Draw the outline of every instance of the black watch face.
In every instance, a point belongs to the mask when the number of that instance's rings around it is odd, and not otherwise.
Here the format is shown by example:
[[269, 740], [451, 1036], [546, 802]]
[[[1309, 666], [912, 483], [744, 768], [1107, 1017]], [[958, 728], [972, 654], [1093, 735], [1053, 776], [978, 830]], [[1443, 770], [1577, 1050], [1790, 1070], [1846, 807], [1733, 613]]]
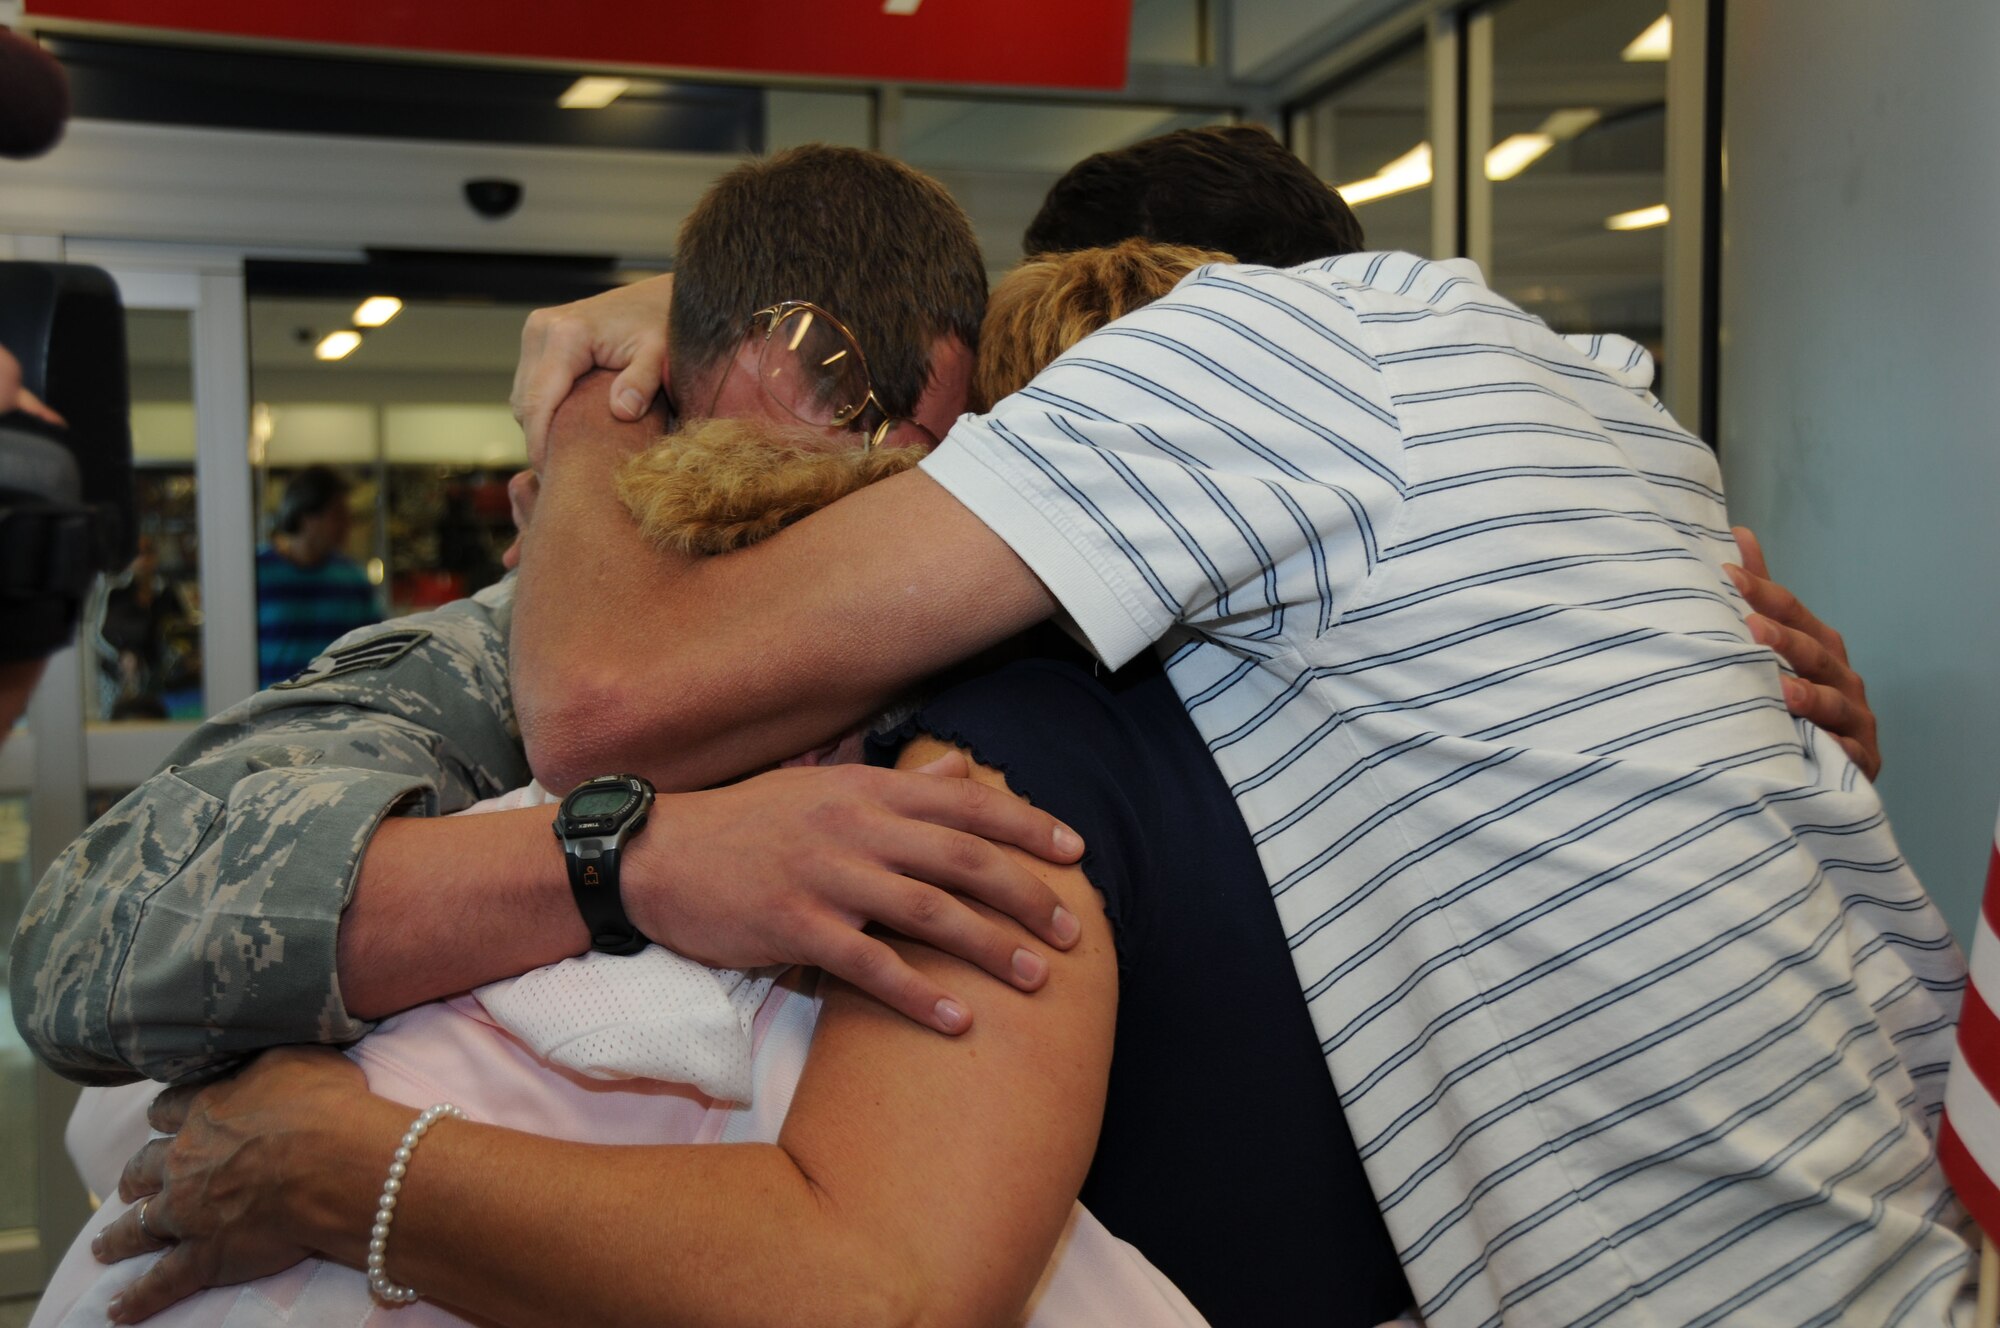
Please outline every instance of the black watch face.
[[614, 816], [631, 803], [637, 802], [636, 795], [628, 789], [621, 787], [587, 791], [573, 797], [568, 803], [566, 809], [568, 815], [577, 818], [601, 819]]

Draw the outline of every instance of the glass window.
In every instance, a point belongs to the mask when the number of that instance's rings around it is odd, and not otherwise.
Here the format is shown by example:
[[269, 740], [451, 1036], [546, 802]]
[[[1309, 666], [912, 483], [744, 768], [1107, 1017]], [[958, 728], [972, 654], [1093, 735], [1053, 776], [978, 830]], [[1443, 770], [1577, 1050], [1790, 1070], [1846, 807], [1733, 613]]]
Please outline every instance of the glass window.
[[189, 315], [182, 311], [136, 309], [126, 313], [139, 552], [129, 570], [102, 583], [88, 611], [82, 641], [95, 660], [94, 682], [86, 697], [86, 713], [91, 720], [197, 719], [203, 716], [199, 542], [196, 515], [195, 425], [192, 398]]
[[1320, 41], [1325, 28], [1355, 5], [1356, 0], [1232, 0], [1224, 14], [1230, 30], [1230, 74], [1237, 80], [1252, 81], [1269, 76], [1273, 67]]
[[1205, 17], [1203, 0], [1133, 0], [1129, 60], [1133, 64], [1201, 65], [1207, 63], [1207, 44], [1203, 30]]
[[1431, 159], [1428, 139], [1427, 60], [1421, 39], [1296, 110], [1290, 116], [1294, 147], [1317, 174], [1339, 187], [1362, 224], [1367, 248], [1430, 254], [1432, 231]]
[[[16, 1032], [8, 994], [9, 958], [5, 948], [0, 948], [0, 1016], [0, 1084], [0, 1234], [36, 1226], [36, 1133], [34, 1129], [34, 1059]], [[0, 797], [0, 933], [11, 935], [33, 882], [30, 869], [28, 803], [24, 798]]]
[[1620, 332], [1660, 354], [1665, 246], [1666, 57], [1670, 43], [1663, 0], [1603, 0], [1584, 6], [1569, 0], [1508, 0], [1493, 7], [1493, 129], [1483, 158], [1491, 189], [1492, 241], [1490, 282], [1496, 289], [1562, 332]]
[[251, 454], [256, 473], [259, 568], [260, 671], [267, 682], [290, 674], [315, 652], [357, 622], [436, 606], [490, 585], [504, 575], [500, 559], [514, 536], [506, 480], [526, 464], [525, 445], [506, 403], [527, 305], [412, 300], [376, 326], [366, 326], [359, 295], [349, 298], [257, 296], [250, 301], [253, 410]]
[[872, 147], [874, 98], [872, 93], [771, 88], [764, 91], [765, 151], [772, 152], [811, 143], [867, 148]]
[[901, 157], [922, 170], [1016, 170], [1061, 173], [1086, 156], [1180, 129], [1229, 122], [1231, 116], [1215, 111], [1180, 108], [908, 96], [903, 101]]

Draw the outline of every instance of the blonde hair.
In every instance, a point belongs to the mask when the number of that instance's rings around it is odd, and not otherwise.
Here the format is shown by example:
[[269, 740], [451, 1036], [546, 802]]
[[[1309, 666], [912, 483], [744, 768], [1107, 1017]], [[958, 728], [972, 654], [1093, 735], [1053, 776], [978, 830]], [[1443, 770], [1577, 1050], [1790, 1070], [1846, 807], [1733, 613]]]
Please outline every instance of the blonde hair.
[[1027, 259], [993, 289], [981, 329], [981, 348], [973, 380], [972, 409], [982, 412], [1026, 385], [1040, 370], [1086, 335], [1168, 293], [1187, 275], [1204, 264], [1235, 261], [1228, 254], [1132, 238], [1114, 246], [1035, 256]]
[[617, 474], [616, 490], [645, 536], [657, 546], [695, 555], [723, 553], [753, 544], [857, 489], [915, 466], [925, 453], [920, 447], [880, 448], [864, 452], [855, 433], [830, 437], [825, 430], [755, 418], [714, 418], [691, 423], [626, 462]]

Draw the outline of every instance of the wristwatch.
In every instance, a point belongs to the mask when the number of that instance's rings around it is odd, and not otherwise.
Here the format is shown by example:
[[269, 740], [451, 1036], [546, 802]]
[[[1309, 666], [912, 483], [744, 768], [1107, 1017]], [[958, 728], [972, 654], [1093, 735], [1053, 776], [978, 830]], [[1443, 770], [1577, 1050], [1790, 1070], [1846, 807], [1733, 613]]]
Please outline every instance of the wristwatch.
[[655, 788], [642, 777], [627, 774], [600, 776], [577, 786], [562, 800], [552, 826], [565, 856], [572, 893], [596, 951], [621, 955], [632, 954], [648, 945], [648, 938], [633, 926], [624, 909], [620, 892], [619, 862], [622, 848], [645, 823], [655, 798]]

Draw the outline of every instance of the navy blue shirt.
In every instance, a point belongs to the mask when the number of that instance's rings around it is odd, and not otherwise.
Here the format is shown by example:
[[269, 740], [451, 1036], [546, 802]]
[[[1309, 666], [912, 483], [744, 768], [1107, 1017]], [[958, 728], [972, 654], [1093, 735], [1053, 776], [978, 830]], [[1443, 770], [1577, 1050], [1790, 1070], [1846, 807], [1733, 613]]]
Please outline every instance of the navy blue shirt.
[[1081, 1199], [1110, 1231], [1138, 1247], [1216, 1325], [1377, 1325], [1413, 1302], [1358, 1158], [1304, 1002], [1263, 870], [1230, 792], [1159, 664], [1148, 656], [1113, 675], [1057, 646], [1050, 656], [1018, 660], [948, 687], [871, 754], [883, 763], [917, 730], [960, 745], [1005, 775], [1014, 791], [1077, 829], [1090, 846], [1082, 868], [1101, 894], [1115, 932], [1120, 973], [1116, 1040], [1102, 1132]]

